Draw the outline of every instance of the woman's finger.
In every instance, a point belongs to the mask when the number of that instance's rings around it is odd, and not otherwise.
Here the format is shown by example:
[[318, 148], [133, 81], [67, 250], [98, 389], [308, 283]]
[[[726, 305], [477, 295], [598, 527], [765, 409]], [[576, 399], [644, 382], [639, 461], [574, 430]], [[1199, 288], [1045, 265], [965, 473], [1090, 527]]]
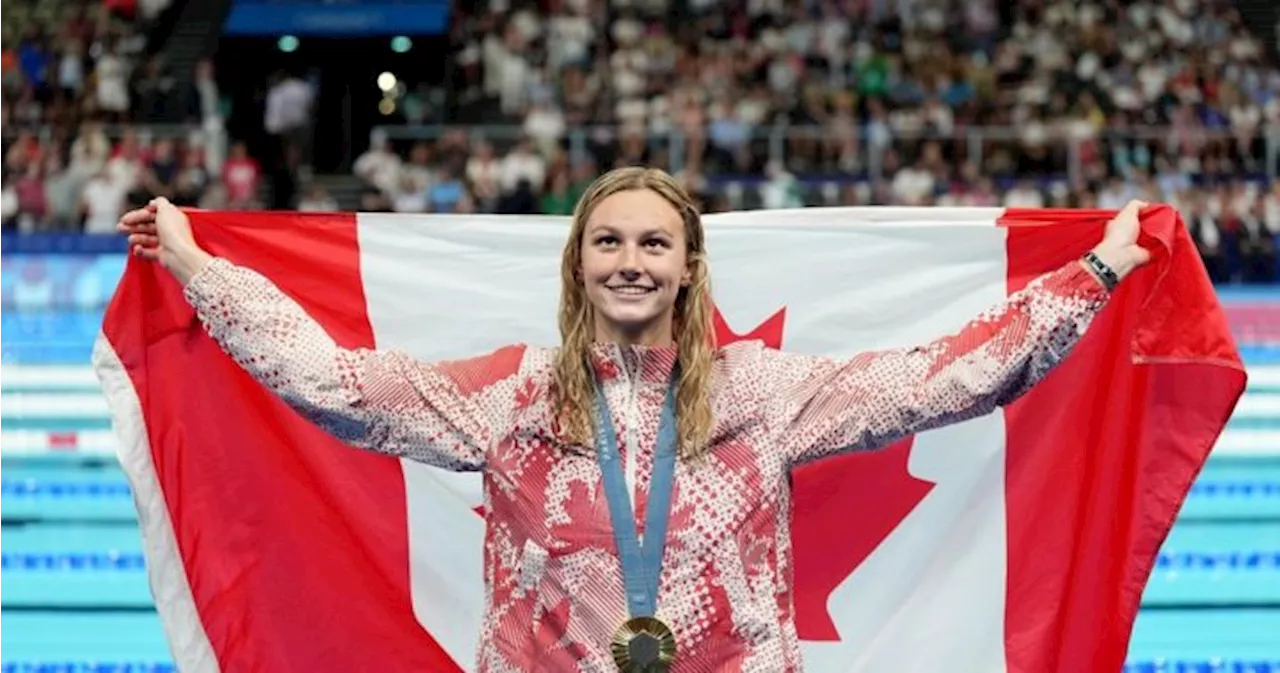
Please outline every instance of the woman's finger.
[[131, 225], [124, 223], [118, 223], [116, 228], [118, 232], [129, 234], [150, 234], [154, 235], [158, 233], [156, 227], [152, 224], [145, 224]]
[[1129, 201], [1123, 208], [1119, 214], [1119, 216], [1131, 215], [1136, 217], [1139, 212], [1148, 205], [1146, 202], [1134, 199]]
[[122, 225], [130, 227], [138, 226], [148, 223], [154, 223], [155, 219], [155, 214], [154, 210], [144, 209], [139, 209], [126, 212], [118, 222]]

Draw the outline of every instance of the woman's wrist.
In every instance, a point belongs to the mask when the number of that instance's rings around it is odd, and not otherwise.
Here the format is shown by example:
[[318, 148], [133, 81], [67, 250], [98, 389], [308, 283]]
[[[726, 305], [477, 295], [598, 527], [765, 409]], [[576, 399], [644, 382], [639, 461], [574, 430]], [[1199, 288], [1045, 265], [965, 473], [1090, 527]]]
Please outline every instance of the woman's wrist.
[[1082, 260], [1089, 269], [1102, 280], [1110, 284], [1114, 284], [1121, 281], [1140, 265], [1136, 250], [1131, 254], [1127, 251], [1127, 247], [1111, 246], [1103, 242], [1088, 252]]
[[213, 256], [196, 246], [175, 250], [171, 254], [171, 260], [167, 267], [184, 288], [189, 282], [213, 260]]

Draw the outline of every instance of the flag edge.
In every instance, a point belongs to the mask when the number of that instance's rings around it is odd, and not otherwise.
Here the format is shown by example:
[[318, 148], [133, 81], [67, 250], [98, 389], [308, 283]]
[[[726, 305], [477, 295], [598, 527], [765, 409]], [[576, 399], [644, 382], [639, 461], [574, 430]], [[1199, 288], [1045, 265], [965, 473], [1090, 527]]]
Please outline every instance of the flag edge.
[[168, 648], [178, 671], [204, 673], [220, 673], [220, 666], [202, 621], [190, 586], [151, 451], [151, 446], [140, 399], [123, 363], [104, 332], [100, 332], [93, 345], [91, 364], [111, 413], [112, 433], [116, 439], [116, 459], [129, 483], [138, 515], [139, 532], [142, 539], [148, 583]]

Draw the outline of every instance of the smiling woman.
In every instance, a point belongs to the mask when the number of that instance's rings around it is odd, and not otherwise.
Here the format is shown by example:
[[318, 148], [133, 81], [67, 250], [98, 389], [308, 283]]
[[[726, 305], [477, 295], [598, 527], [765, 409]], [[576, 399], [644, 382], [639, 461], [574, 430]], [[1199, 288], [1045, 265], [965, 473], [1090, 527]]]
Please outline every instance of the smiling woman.
[[618, 192], [603, 198], [593, 208], [587, 203], [591, 213], [582, 236], [580, 273], [589, 305], [594, 307], [595, 340], [648, 345], [670, 345], [674, 337], [673, 320], [677, 296], [690, 285], [691, 274], [687, 261], [685, 224], [675, 206], [656, 192], [644, 188]]
[[706, 444], [712, 421], [708, 396], [712, 363], [710, 282], [701, 217], [689, 194], [669, 175], [657, 169], [623, 168], [604, 175], [587, 190], [577, 207], [563, 253], [560, 322], [562, 346], [556, 356], [556, 379], [566, 436], [588, 445], [591, 440], [593, 382], [587, 354], [591, 344], [614, 343], [663, 351], [679, 364], [681, 376], [675, 383], [676, 425], [681, 451], [691, 456]]
[[824, 457], [886, 447], [902, 437], [981, 416], [1017, 399], [1063, 362], [1109, 298], [1109, 290], [1149, 257], [1137, 243], [1139, 202], [1118, 213], [1092, 252], [1035, 280], [955, 333], [929, 343], [837, 359], [779, 352], [753, 340], [718, 346], [713, 340], [707, 255], [701, 216], [673, 177], [653, 169], [625, 168], [601, 176], [577, 205], [561, 262], [560, 344], [555, 347], [516, 345], [460, 361], [421, 362], [400, 351], [340, 347], [300, 305], [258, 272], [209, 255], [196, 244], [187, 216], [163, 199], [124, 216], [120, 224], [137, 256], [162, 263], [179, 281], [210, 336], [247, 372], [312, 422], [349, 445], [452, 470], [485, 473], [485, 613], [476, 661], [477, 670], [798, 670], [803, 666], [795, 621], [789, 505], [792, 467]]

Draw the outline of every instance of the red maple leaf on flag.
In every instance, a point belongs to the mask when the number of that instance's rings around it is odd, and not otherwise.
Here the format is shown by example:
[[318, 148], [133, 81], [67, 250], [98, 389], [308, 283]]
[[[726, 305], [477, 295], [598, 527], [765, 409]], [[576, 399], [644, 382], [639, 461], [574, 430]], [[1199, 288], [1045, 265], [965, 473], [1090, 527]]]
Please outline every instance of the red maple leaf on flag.
[[742, 334], [733, 331], [717, 306], [713, 306], [713, 324], [715, 343], [719, 346], [725, 346], [739, 341], [762, 340], [767, 347], [780, 350], [782, 342], [786, 308], [782, 307], [752, 330]]
[[[839, 456], [804, 465], [793, 472], [793, 510], [792, 533], [796, 584], [795, 605], [797, 631], [802, 640], [829, 641], [841, 639], [826, 607], [831, 593], [875, 550], [930, 491], [934, 484], [911, 477], [907, 467], [912, 441], [908, 438], [881, 451]], [[721, 347], [738, 341], [760, 339], [769, 348], [782, 349], [786, 310], [783, 306], [755, 327], [743, 333], [735, 332], [718, 308], [713, 306], [713, 324], [716, 343]]]

